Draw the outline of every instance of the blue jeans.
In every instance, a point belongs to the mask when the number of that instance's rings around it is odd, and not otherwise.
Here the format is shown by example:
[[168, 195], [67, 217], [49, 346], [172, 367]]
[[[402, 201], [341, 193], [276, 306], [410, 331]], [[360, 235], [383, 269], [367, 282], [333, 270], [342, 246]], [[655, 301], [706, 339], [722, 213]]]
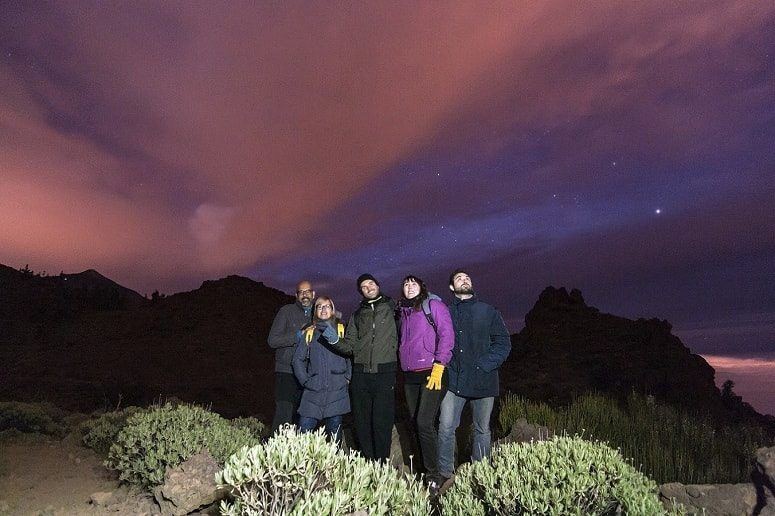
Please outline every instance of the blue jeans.
[[[325, 431], [337, 444], [341, 444], [342, 434], [341, 428], [343, 416], [341, 414], [323, 419], [325, 427]], [[299, 428], [301, 432], [310, 432], [315, 430], [320, 422], [318, 419], [305, 416], [299, 416]]]
[[455, 447], [455, 433], [460, 423], [460, 416], [467, 401], [471, 404], [474, 431], [471, 461], [477, 461], [489, 455], [491, 443], [490, 418], [494, 403], [494, 397], [476, 398], [468, 398], [459, 396], [448, 390], [441, 404], [438, 436], [439, 442], [438, 449], [439, 474], [445, 477], [451, 477], [455, 469], [454, 453]]

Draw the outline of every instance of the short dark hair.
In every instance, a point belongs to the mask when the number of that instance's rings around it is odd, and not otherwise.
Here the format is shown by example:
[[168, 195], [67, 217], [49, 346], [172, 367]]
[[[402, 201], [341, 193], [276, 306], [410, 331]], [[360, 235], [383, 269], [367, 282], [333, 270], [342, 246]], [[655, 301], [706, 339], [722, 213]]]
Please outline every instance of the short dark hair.
[[461, 272], [467, 276], [471, 276], [466, 269], [455, 269], [449, 276], [449, 283], [451, 286], [454, 282], [456, 276], [461, 273]]
[[458, 274], [463, 273], [469, 276], [471, 275], [466, 270], [462, 268], [457, 268], [459, 269], [456, 269], [450, 274], [449, 279], [449, 285], [453, 285], [453, 281], [455, 276]]

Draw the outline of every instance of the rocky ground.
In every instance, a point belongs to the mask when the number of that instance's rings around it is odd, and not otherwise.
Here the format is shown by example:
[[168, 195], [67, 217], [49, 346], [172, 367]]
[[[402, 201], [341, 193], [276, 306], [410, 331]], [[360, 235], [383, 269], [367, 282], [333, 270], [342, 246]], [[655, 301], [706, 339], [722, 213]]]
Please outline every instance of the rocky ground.
[[91, 502], [91, 495], [101, 492], [112, 492], [118, 488], [118, 479], [106, 469], [94, 452], [82, 446], [74, 434], [63, 439], [37, 434], [27, 434], [7, 431], [0, 433], [0, 515], [78, 515], [101, 514], [99, 507]]
[[[81, 445], [79, 432], [60, 438], [34, 433], [20, 433], [14, 430], [0, 431], [0, 516], [13, 515], [55, 516], [113, 514], [119, 515], [184, 514], [218, 514], [217, 505], [212, 505], [215, 486], [211, 483], [217, 467], [208, 453], [197, 454], [180, 467], [168, 470], [161, 491], [162, 508], [151, 494], [130, 490], [125, 486], [120, 486], [116, 475], [105, 468], [100, 458], [91, 450]], [[775, 516], [775, 447], [759, 449], [754, 460], [753, 483], [741, 484], [697, 485], [667, 484], [660, 486], [660, 495], [668, 506], [670, 500], [680, 502], [693, 514], [703, 513], [709, 516], [752, 514]], [[508, 436], [498, 443], [546, 439], [551, 433], [548, 429], [528, 424], [524, 419], [517, 422]], [[401, 447], [397, 432], [394, 436], [393, 452], [400, 465]], [[182, 502], [193, 502], [190, 509], [181, 512]], [[195, 501], [196, 496], [200, 500], [209, 497], [205, 504]]]

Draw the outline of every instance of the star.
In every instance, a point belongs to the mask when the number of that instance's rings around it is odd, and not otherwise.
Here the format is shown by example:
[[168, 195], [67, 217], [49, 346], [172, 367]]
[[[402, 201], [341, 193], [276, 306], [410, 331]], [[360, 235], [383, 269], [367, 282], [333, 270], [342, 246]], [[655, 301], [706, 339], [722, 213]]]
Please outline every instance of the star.
[[656, 208], [658, 209], [655, 209], [655, 213], [656, 215], [660, 215], [662, 211], [660, 208]]

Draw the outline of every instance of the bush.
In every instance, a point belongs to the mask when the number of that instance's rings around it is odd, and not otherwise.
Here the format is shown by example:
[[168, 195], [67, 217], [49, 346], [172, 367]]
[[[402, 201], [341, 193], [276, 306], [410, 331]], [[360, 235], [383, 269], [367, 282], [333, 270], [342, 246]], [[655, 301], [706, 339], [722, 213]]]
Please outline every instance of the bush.
[[102, 413], [99, 417], [82, 422], [80, 428], [83, 435], [82, 439], [84, 444], [98, 453], [104, 456], [108, 454], [110, 447], [114, 444], [119, 433], [124, 427], [129, 417], [143, 410], [141, 407], [130, 406], [125, 409]]
[[230, 487], [235, 498], [233, 503], [221, 502], [221, 512], [225, 515], [302, 515], [313, 514], [324, 515], [345, 514], [364, 509], [370, 515], [396, 514], [424, 516], [431, 513], [428, 495], [421, 483], [412, 477], [404, 476], [388, 465], [368, 461], [354, 453], [347, 455], [326, 439], [321, 429], [315, 433], [299, 434], [291, 426], [281, 427], [278, 434], [262, 445], [242, 448], [226, 462], [223, 471], [218, 474], [217, 482], [223, 486]]
[[535, 403], [513, 395], [504, 396], [501, 402], [499, 420], [502, 429], [509, 429], [518, 418], [524, 417], [531, 423], [546, 426], [558, 433], [580, 434], [608, 442], [634, 463], [640, 465], [642, 471], [660, 483], [676, 481], [691, 484], [748, 482], [751, 469], [751, 458], [758, 447], [767, 446], [770, 441], [762, 428], [752, 427], [718, 427], [710, 419], [688, 414], [644, 396], [633, 393], [622, 407], [616, 400], [597, 394], [587, 394], [576, 399], [568, 406], [555, 410], [543, 403]]
[[266, 425], [258, 419], [251, 417], [238, 417], [230, 421], [233, 427], [246, 429], [257, 439], [263, 439], [266, 435], [268, 429]]
[[67, 423], [68, 413], [48, 403], [0, 402], [0, 431], [12, 429], [28, 433], [39, 433], [61, 437], [67, 433]]
[[220, 416], [201, 407], [190, 405], [175, 405], [168, 404], [135, 413], [127, 419], [126, 424], [116, 437], [116, 441], [110, 448], [106, 466], [119, 471], [121, 480], [147, 488], [162, 484], [167, 467], [175, 467], [206, 447], [216, 461], [222, 464], [228, 457], [242, 446], [255, 444], [259, 442], [247, 428], [236, 428]]
[[556, 437], [551, 440], [531, 443], [511, 443], [496, 448], [488, 459], [460, 466], [454, 484], [440, 499], [443, 514], [492, 515], [526, 514], [579, 515], [614, 514], [648, 515], [666, 514], [657, 496], [657, 485], [624, 460], [618, 452], [601, 443], [585, 441], [579, 437]]

